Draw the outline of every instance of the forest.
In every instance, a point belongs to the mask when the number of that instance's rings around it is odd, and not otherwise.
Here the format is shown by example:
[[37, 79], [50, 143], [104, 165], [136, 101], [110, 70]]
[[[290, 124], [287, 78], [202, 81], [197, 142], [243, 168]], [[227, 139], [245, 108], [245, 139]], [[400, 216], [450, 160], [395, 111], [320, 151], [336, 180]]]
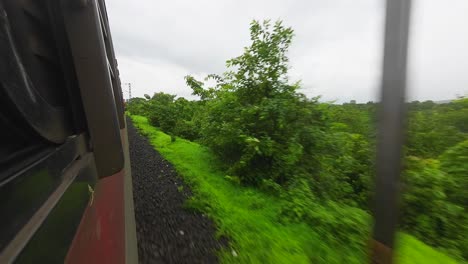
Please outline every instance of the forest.
[[[191, 100], [161, 92], [130, 99], [125, 108], [143, 134], [146, 126], [156, 127], [155, 145], [169, 161], [181, 164], [180, 173], [188, 175], [186, 181], [194, 183], [195, 197], [190, 206], [206, 213], [231, 237], [241, 257], [243, 247], [246, 251], [252, 241], [235, 232], [250, 232], [229, 222], [227, 212], [234, 204], [221, 209], [224, 200], [209, 192], [204, 181], [210, 181], [208, 176], [191, 179], [189, 169], [173, 153], [186, 153], [200, 146], [210, 162], [198, 174], [219, 172], [213, 182], [242, 190], [250, 195], [248, 209], [253, 216], [245, 216], [253, 221], [261, 211], [277, 226], [294, 226], [299, 230], [312, 230], [328, 248], [322, 250], [322, 257], [317, 258], [317, 248], [302, 249], [310, 262], [336, 263], [356, 257], [354, 263], [362, 262], [369, 240], [372, 222], [373, 179], [375, 175], [376, 126], [379, 104], [374, 102], [360, 103], [352, 102], [341, 104], [320, 101], [320, 96], [310, 98], [301, 93], [301, 82], [291, 82], [288, 76], [288, 49], [294, 37], [294, 31], [280, 22], [253, 21], [250, 26], [251, 43], [239, 56], [226, 61], [227, 71], [222, 74], [210, 74], [202, 81], [186, 75], [185, 81], [199, 99]], [[404, 150], [399, 223], [400, 236], [411, 242], [415, 251], [415, 242], [440, 253], [455, 262], [468, 262], [468, 98], [459, 97], [448, 103], [438, 103], [431, 101], [415, 101], [407, 103], [406, 141]], [[269, 203], [274, 203], [274, 209], [263, 210]], [[169, 138], [162, 146], [161, 138]], [[226, 193], [238, 193], [237, 189]], [[227, 253], [225, 259], [233, 258]], [[256, 258], [251, 254], [249, 261]]]

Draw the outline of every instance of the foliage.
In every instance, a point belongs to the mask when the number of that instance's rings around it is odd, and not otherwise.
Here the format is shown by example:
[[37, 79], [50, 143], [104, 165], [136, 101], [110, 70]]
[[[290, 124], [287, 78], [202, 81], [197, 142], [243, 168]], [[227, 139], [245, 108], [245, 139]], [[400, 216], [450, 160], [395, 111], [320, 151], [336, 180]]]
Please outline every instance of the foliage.
[[[178, 172], [191, 187], [193, 195], [187, 206], [192, 209], [200, 211], [212, 218], [216, 223], [219, 236], [228, 236], [230, 240], [230, 248], [220, 252], [221, 262], [226, 263], [363, 263], [367, 260], [365, 247], [359, 246], [367, 240], [356, 241], [362, 238], [358, 235], [347, 239], [346, 232], [361, 232], [353, 228], [355, 219], [362, 224], [368, 225], [369, 216], [357, 209], [343, 208], [337, 204], [318, 205], [308, 207], [313, 213], [312, 223], [320, 223], [320, 228], [295, 222], [281, 224], [277, 221], [281, 216], [282, 209], [287, 207], [281, 197], [264, 193], [255, 188], [239, 186], [226, 179], [221, 163], [210, 150], [196, 143], [181, 139], [171, 142], [170, 136], [151, 126], [146, 118], [137, 116], [131, 116], [134, 124], [142, 134], [148, 137], [152, 145], [160, 152], [163, 157], [173, 164]], [[397, 253], [399, 262], [404, 264], [409, 263], [417, 264], [436, 263], [456, 263], [453, 259], [435, 250], [409, 235], [401, 234]], [[325, 237], [334, 226], [341, 230], [332, 230], [344, 239], [336, 239], [332, 236]], [[352, 218], [348, 218], [348, 213], [352, 213]], [[323, 219], [322, 214], [328, 215]], [[330, 225], [328, 220], [333, 220]], [[304, 201], [299, 198], [298, 202]], [[237, 253], [233, 256], [232, 251]]]
[[350, 133], [355, 134], [359, 134], [363, 136], [367, 139], [371, 139], [375, 136], [376, 130], [375, 126], [376, 122], [376, 104], [372, 103], [362, 104], [348, 104], [347, 103], [340, 105], [336, 105], [330, 104], [328, 108], [328, 117], [335, 126], [341, 125], [341, 131]]
[[446, 152], [442, 154], [440, 158], [441, 164], [441, 169], [450, 176], [451, 180], [454, 182], [452, 186], [448, 186], [450, 200], [454, 202], [461, 205], [465, 208], [468, 208], [468, 140], [465, 140], [447, 150]]
[[441, 154], [450, 147], [467, 138], [468, 126], [467, 128], [468, 118], [468, 100], [459, 100], [446, 104], [439, 105], [430, 101], [421, 103], [419, 102], [412, 102], [409, 106], [410, 110], [408, 126], [408, 131], [407, 154], [409, 155], [427, 158], [435, 158]]
[[361, 209], [354, 207], [345, 205], [330, 201], [321, 204], [319, 200], [315, 198], [311, 188], [306, 180], [298, 180], [295, 184], [291, 185], [288, 191], [284, 195], [285, 203], [281, 209], [280, 220], [287, 223], [305, 223], [312, 227], [320, 236], [324, 240], [331, 245], [338, 247], [344, 244], [358, 251], [365, 251], [367, 241], [369, 237], [371, 224], [369, 215]]
[[441, 170], [446, 173], [447, 176], [453, 184], [447, 186], [446, 191], [449, 202], [460, 206], [463, 210], [462, 214], [457, 215], [457, 217], [451, 219], [452, 223], [452, 239], [451, 243], [453, 248], [458, 248], [461, 253], [463, 258], [466, 260], [468, 259], [468, 238], [466, 235], [468, 232], [468, 139], [450, 148], [440, 156], [441, 166]]
[[[460, 234], [467, 233], [468, 224], [466, 213], [467, 205], [462, 202], [467, 200], [466, 191], [468, 187], [462, 184], [467, 174], [466, 145], [465, 140], [467, 136], [462, 120], [467, 120], [466, 110], [468, 105], [464, 99], [445, 104], [437, 104], [430, 101], [409, 103], [408, 136], [406, 147], [405, 169], [403, 177], [401, 228], [416, 236], [429, 244], [443, 249], [454, 256], [462, 255], [466, 260], [466, 238]], [[357, 144], [362, 140], [368, 143], [350, 151], [351, 155], [332, 149], [331, 153], [340, 153], [335, 157], [325, 159], [332, 162], [331, 168], [339, 172], [351, 171], [355, 173], [363, 170], [358, 168], [365, 168], [366, 174], [359, 178], [364, 180], [365, 190], [362, 194], [363, 199], [360, 207], [365, 208], [365, 200], [369, 198], [371, 187], [371, 183], [367, 181], [373, 173], [373, 149], [375, 149], [375, 131], [371, 120], [375, 120], [376, 104], [355, 104], [331, 105], [329, 115], [332, 120], [332, 131], [339, 131], [348, 136], [347, 140], [341, 141], [336, 138], [329, 141], [339, 146], [345, 146], [352, 143]], [[349, 186], [343, 185], [347, 177], [340, 177], [342, 189], [339, 194], [349, 194]], [[363, 156], [355, 163], [358, 167], [346, 161], [345, 157], [355, 157]], [[364, 136], [363, 138], [355, 137], [349, 137], [354, 133]], [[367, 151], [367, 155], [356, 155], [359, 151]], [[333, 160], [340, 160], [337, 165], [333, 164]], [[333, 172], [323, 172], [328, 177]], [[352, 197], [351, 201], [357, 201], [356, 197]], [[353, 183], [353, 188], [360, 186]], [[321, 158], [327, 158], [322, 153]], [[328, 185], [327, 190], [331, 189]]]
[[439, 169], [439, 161], [430, 159], [425, 160], [415, 157], [409, 157], [406, 162], [407, 169], [403, 178], [404, 187], [402, 208], [403, 214], [401, 220], [401, 224], [404, 229], [409, 230], [416, 236], [434, 246], [445, 248], [454, 255], [459, 255], [462, 249], [458, 247], [464, 239], [460, 232], [468, 227], [464, 214], [464, 209], [459, 205], [452, 203], [448, 197], [448, 192], [452, 187], [454, 183], [452, 179]]
[[154, 94], [150, 101], [149, 107], [149, 111], [148, 115], [150, 123], [155, 126], [160, 127], [164, 131], [170, 133], [174, 130], [176, 123], [178, 119], [176, 115], [177, 115], [176, 109], [173, 103], [175, 98], [175, 95], [166, 94], [161, 92]]
[[[152, 125], [170, 135], [168, 143], [160, 144], [165, 136], [158, 140], [158, 150], [164, 153], [167, 146], [185, 146], [187, 150], [170, 148], [166, 154], [178, 163], [171, 150], [183, 156], [195, 148], [177, 137], [199, 142], [208, 147], [206, 156], [216, 155], [216, 166], [203, 163], [208, 167], [197, 170], [202, 176], [212, 167], [222, 168], [223, 173], [215, 173], [221, 185], [226, 181], [240, 189], [250, 186], [248, 190], [277, 197], [273, 211], [269, 211], [268, 221], [278, 221], [286, 225], [305, 225], [314, 230], [314, 235], [326, 240], [328, 246], [336, 247], [337, 243], [345, 244], [354, 250], [362, 247], [369, 230], [369, 202], [372, 197], [372, 180], [375, 170], [376, 128], [378, 103], [361, 104], [354, 101], [340, 105], [320, 102], [318, 97], [310, 99], [298, 92], [301, 83], [291, 83], [288, 78], [288, 61], [287, 52], [293, 37], [293, 31], [279, 23], [253, 21], [250, 26], [251, 42], [242, 55], [227, 61], [228, 71], [221, 75], [211, 74], [204, 79], [214, 81], [212, 88], [190, 76], [185, 77], [186, 83], [201, 100], [191, 101], [168, 94], [160, 93], [130, 100], [126, 111], [147, 117]], [[468, 99], [461, 99], [441, 105], [431, 101], [408, 103], [407, 141], [405, 147], [405, 167], [402, 179], [401, 228], [430, 245], [444, 250], [452, 256], [468, 260], [468, 239], [462, 235], [468, 233], [468, 175]], [[192, 200], [192, 206], [209, 212], [223, 208], [211, 194], [202, 191], [199, 199]], [[253, 200], [232, 199], [237, 202], [244, 202], [256, 210], [266, 205], [256, 200], [261, 196], [254, 195]], [[305, 248], [289, 248], [293, 251], [306, 253], [310, 260], [320, 262]], [[223, 211], [214, 213], [220, 222], [227, 221]], [[265, 223], [265, 219], [249, 218], [243, 210], [236, 212], [254, 221]], [[194, 172], [185, 171], [188, 181], [193, 177], [203, 182]], [[247, 238], [232, 234], [237, 227], [228, 232], [240, 241]], [[228, 203], [231, 209], [239, 205]], [[335, 259], [326, 259], [330, 262], [340, 262]], [[271, 226], [265, 229], [274, 232]]]
[[132, 98], [127, 102], [126, 107], [126, 111], [134, 115], [140, 115], [147, 116], [148, 112], [147, 113], [147, 108], [148, 104], [146, 99], [144, 98], [140, 98], [136, 97], [138, 98]]
[[178, 98], [174, 95], [158, 92], [151, 97], [145, 94], [145, 98], [132, 98], [127, 105], [127, 111], [135, 115], [142, 115], [148, 117], [152, 125], [159, 127], [165, 132], [170, 134], [179, 136], [187, 139], [194, 140], [198, 138], [199, 134], [196, 122], [194, 119], [196, 112], [199, 108], [199, 102], [189, 101], [184, 98]]
[[372, 174], [372, 160], [373, 152], [369, 143], [362, 135], [336, 131], [332, 129], [326, 135], [323, 140], [316, 149], [321, 153], [317, 158], [320, 165], [320, 170], [314, 179], [314, 192], [318, 195], [330, 200], [345, 202], [345, 203], [363, 208], [367, 208], [371, 187], [370, 178]]
[[293, 29], [284, 27], [281, 22], [277, 22], [273, 25], [268, 21], [261, 23], [253, 20], [250, 27], [252, 44], [244, 49], [244, 53], [240, 56], [227, 61], [227, 66], [232, 70], [227, 72], [222, 76], [210, 75], [209, 78], [215, 79], [217, 83], [214, 88], [205, 89], [203, 83], [195, 80], [191, 76], [186, 77], [187, 84], [193, 89], [193, 93], [200, 96], [206, 103], [205, 107], [206, 113], [201, 129], [205, 144], [213, 149], [229, 166], [229, 173], [238, 176], [242, 182], [259, 186], [265, 180], [271, 180], [279, 184], [285, 184], [297, 171], [298, 166], [312, 150], [307, 148], [306, 143], [316, 140], [317, 133], [309, 127], [316, 125], [321, 118], [321, 114], [317, 107], [316, 99], [309, 100], [303, 95], [296, 92], [299, 84], [288, 84], [287, 67], [288, 58], [286, 54], [293, 36]]

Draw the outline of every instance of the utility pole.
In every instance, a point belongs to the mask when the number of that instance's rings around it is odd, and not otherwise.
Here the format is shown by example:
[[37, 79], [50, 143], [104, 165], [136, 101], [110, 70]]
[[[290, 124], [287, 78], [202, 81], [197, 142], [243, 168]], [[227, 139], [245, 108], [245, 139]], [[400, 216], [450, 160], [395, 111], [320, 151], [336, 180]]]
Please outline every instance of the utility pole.
[[128, 96], [129, 96], [128, 100], [130, 100], [132, 98], [131, 91], [131, 83], [129, 82], [130, 83], [126, 83], [124, 84], [128, 86]]
[[128, 87], [129, 91], [128, 90], [129, 96], [129, 101], [132, 97], [131, 92], [131, 83], [128, 83]]

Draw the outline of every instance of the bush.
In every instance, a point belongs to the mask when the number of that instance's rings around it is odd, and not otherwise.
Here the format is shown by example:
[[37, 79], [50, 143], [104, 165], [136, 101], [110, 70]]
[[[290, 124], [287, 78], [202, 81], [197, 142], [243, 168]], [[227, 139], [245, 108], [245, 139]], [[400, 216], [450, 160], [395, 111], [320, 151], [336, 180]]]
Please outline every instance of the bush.
[[180, 137], [193, 141], [199, 138], [199, 134], [195, 124], [193, 121], [183, 120], [177, 120], [174, 130], [174, 134]]
[[313, 151], [304, 148], [304, 140], [314, 140], [314, 134], [303, 133], [307, 128], [317, 123], [316, 116], [320, 117], [316, 99], [309, 100], [303, 95], [296, 92], [300, 85], [288, 83], [287, 73], [288, 67], [288, 58], [286, 54], [293, 36], [292, 28], [286, 28], [279, 21], [273, 25], [268, 21], [261, 23], [253, 21], [250, 28], [252, 44], [246, 48], [244, 53], [240, 56], [227, 61], [227, 66], [236, 70], [227, 72], [222, 76], [210, 75], [217, 83], [216, 87], [204, 89], [202, 83], [189, 76], [186, 77], [187, 83], [193, 90], [194, 94], [199, 95], [204, 102], [206, 111], [201, 130], [203, 137], [203, 142], [210, 147], [228, 164], [230, 168], [228, 173], [239, 177], [243, 183], [259, 186], [266, 180], [271, 180], [278, 184], [283, 185], [295, 175], [304, 155]]
[[439, 168], [439, 161], [431, 159], [422, 159], [415, 157], [408, 157], [406, 163], [406, 169], [402, 181], [404, 185], [403, 193], [401, 227], [433, 246], [447, 249], [452, 252], [452, 255], [459, 255], [459, 250], [463, 250], [460, 246], [465, 237], [461, 233], [467, 232], [468, 225], [463, 207], [450, 201], [448, 195], [448, 190], [454, 189], [454, 183], [453, 179]]
[[175, 100], [176, 96], [160, 92], [161, 93], [155, 93], [152, 97], [147, 100], [140, 98], [142, 100], [135, 100], [131, 102], [128, 110], [131, 114], [143, 112], [148, 119], [151, 125], [158, 127], [163, 131], [174, 136], [177, 136], [191, 140], [196, 140], [199, 136], [198, 128], [193, 120], [195, 112], [198, 106], [198, 103], [193, 101], [189, 101], [184, 98], [179, 98]]
[[147, 116], [148, 113], [147, 110], [148, 103], [146, 99], [142, 98], [131, 98], [126, 104], [126, 111], [133, 115], [138, 115]]
[[345, 205], [330, 201], [322, 203], [315, 198], [306, 180], [300, 180], [291, 186], [284, 198], [286, 202], [283, 204], [280, 216], [281, 222], [305, 222], [315, 230], [326, 242], [338, 247], [344, 245], [364, 252], [370, 234], [371, 218], [369, 214], [358, 208]]
[[451, 179], [454, 183], [449, 190], [449, 196], [452, 201], [457, 203], [461, 205], [465, 208], [468, 208], [468, 140], [465, 140], [447, 150], [446, 152], [442, 154], [440, 158], [441, 164], [441, 170], [447, 173]]
[[[447, 177], [454, 183], [447, 186], [447, 198], [449, 202], [457, 205], [462, 212], [453, 217], [449, 215], [446, 216], [451, 224], [451, 236], [448, 237], [453, 240], [451, 243], [453, 247], [459, 249], [464, 259], [468, 261], [468, 236], [465, 236], [468, 232], [468, 156], [468, 139], [450, 148], [440, 156], [441, 166], [441, 170], [447, 174]], [[450, 204], [444, 205], [449, 206]]]

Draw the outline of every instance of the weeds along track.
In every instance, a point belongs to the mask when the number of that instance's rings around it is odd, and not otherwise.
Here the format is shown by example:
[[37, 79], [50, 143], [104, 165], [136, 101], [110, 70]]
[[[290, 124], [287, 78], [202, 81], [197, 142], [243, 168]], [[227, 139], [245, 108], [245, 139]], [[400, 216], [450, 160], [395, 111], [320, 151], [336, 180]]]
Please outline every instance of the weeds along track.
[[213, 222], [199, 213], [193, 212], [184, 208], [184, 202], [191, 194], [189, 187], [184, 183], [170, 163], [165, 160], [150, 144], [146, 138], [139, 134], [129, 118], [127, 118], [130, 155], [133, 183], [133, 188], [139, 259], [140, 263], [218, 263], [216, 252], [221, 246], [215, 238], [215, 228]]

